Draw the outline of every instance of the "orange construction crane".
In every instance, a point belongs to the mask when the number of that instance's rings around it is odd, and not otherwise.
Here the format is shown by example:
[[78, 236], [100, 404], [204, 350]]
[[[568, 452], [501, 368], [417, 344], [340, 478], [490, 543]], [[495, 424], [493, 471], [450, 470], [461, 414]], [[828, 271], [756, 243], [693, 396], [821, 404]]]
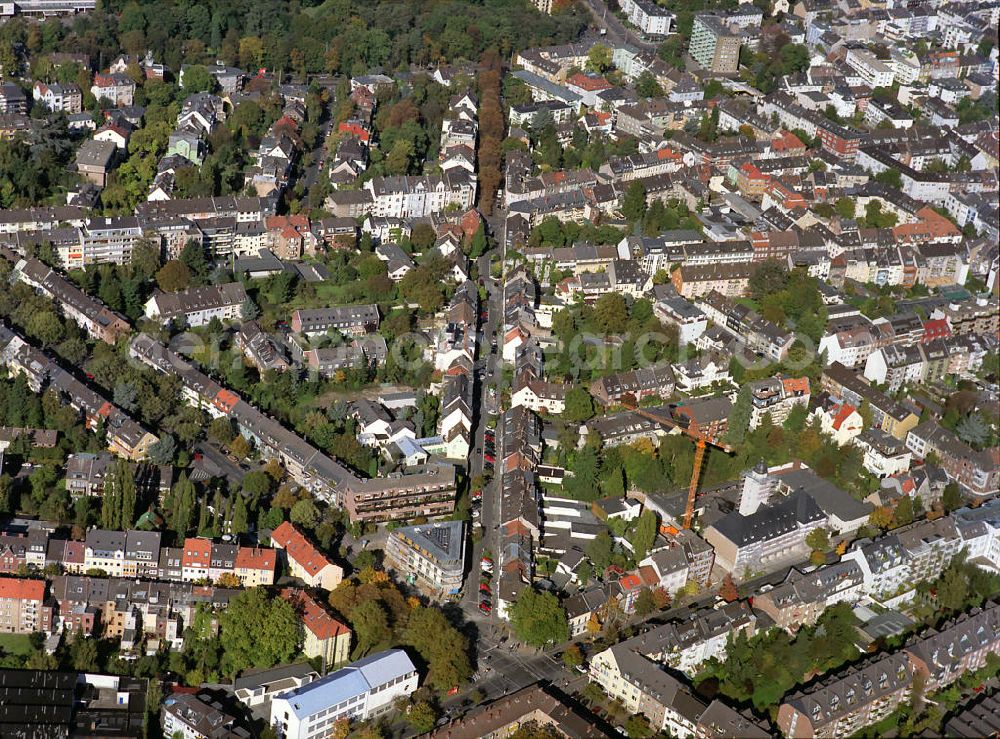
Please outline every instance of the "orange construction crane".
[[693, 431], [688, 426], [669, 417], [652, 413], [633, 404], [623, 403], [622, 406], [641, 417], [668, 428], [676, 428], [695, 442], [695, 456], [683, 521], [683, 529], [690, 529], [692, 522], [700, 473], [707, 445], [710, 445], [731, 454], [734, 450], [728, 445], [719, 440], [711, 438], [699, 432]]

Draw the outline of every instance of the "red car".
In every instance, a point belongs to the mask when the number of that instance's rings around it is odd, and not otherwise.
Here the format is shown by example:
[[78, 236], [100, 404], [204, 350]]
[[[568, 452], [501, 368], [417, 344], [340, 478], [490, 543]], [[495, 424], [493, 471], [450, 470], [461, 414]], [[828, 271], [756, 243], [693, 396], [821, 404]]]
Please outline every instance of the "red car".
[[485, 614], [489, 615], [493, 609], [489, 603], [484, 602], [479, 604], [479, 610]]
[[495, 461], [495, 455], [488, 452], [484, 454], [484, 458], [486, 462], [490, 463], [494, 463]]
[[480, 592], [483, 593], [489, 594], [490, 592], [490, 588], [489, 584], [484, 583], [480, 583]]

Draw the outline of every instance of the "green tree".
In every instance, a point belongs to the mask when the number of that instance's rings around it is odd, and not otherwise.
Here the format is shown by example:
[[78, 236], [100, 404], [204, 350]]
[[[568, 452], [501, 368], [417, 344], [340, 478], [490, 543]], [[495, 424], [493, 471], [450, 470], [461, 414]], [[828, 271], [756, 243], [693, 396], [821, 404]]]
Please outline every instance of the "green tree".
[[651, 589], [649, 588], [644, 588], [637, 597], [634, 606], [636, 615], [643, 618], [655, 612], [658, 608]]
[[431, 731], [434, 727], [438, 718], [438, 713], [428, 701], [418, 701], [411, 706], [407, 712], [406, 717], [407, 722], [413, 730], [419, 734], [423, 734]]
[[186, 93], [212, 92], [216, 89], [217, 85], [215, 78], [211, 75], [205, 67], [201, 65], [189, 65], [183, 71], [183, 88]]
[[159, 245], [147, 239], [141, 239], [133, 249], [130, 263], [132, 274], [137, 278], [144, 281], [153, 279], [161, 264], [161, 251]]
[[14, 508], [13, 491], [13, 482], [11, 478], [7, 473], [0, 475], [0, 513], [10, 513]]
[[173, 437], [169, 434], [163, 434], [159, 440], [151, 445], [149, 449], [149, 459], [151, 463], [159, 466], [163, 466], [172, 464], [176, 453], [176, 443]]
[[593, 417], [595, 411], [593, 398], [585, 388], [581, 387], [573, 387], [566, 393], [565, 402], [565, 408], [563, 414], [566, 419], [576, 422], [583, 422]]
[[664, 92], [654, 75], [647, 70], [640, 74], [635, 83], [635, 88], [638, 95], [645, 98], [660, 97], [664, 96]]
[[752, 270], [749, 280], [749, 289], [751, 297], [757, 301], [762, 301], [765, 297], [782, 291], [788, 283], [788, 270], [784, 263], [776, 259], [769, 259], [761, 262]]
[[946, 611], [952, 612], [961, 610], [965, 607], [969, 594], [968, 581], [960, 567], [950, 565], [936, 582], [936, 589], [938, 605]]
[[246, 321], [254, 320], [260, 315], [260, 311], [254, 301], [248, 297], [241, 305], [240, 312], [241, 320]]
[[42, 343], [46, 347], [58, 344], [65, 336], [65, 331], [63, 323], [55, 313], [50, 310], [41, 310], [31, 314], [27, 321], [26, 328], [28, 334]]
[[478, 227], [470, 242], [470, 251], [469, 255], [471, 259], [475, 259], [485, 253], [488, 247], [488, 240], [486, 234], [484, 223], [481, 222]]
[[208, 438], [224, 446], [230, 444], [234, 437], [234, 433], [232, 420], [227, 417], [221, 417], [212, 420], [209, 425], [207, 431]]
[[135, 481], [129, 463], [122, 459], [118, 458], [112, 464], [105, 482], [102, 498], [101, 523], [103, 528], [114, 530], [127, 529], [133, 525], [136, 502], [136, 492]]
[[169, 260], [156, 274], [156, 281], [161, 290], [165, 292], [177, 292], [185, 289], [190, 286], [191, 278], [191, 274], [189, 269], [184, 264], [177, 260]]
[[245, 500], [243, 495], [237, 494], [230, 522], [230, 533], [236, 536], [245, 534], [249, 531], [248, 514]]
[[585, 552], [597, 570], [599, 575], [603, 577], [604, 570], [611, 564], [614, 548], [614, 543], [610, 535], [607, 531], [602, 531], [586, 545]]
[[976, 448], [981, 448], [985, 446], [989, 437], [989, 428], [979, 413], [972, 413], [962, 418], [955, 427], [955, 431], [960, 440]]
[[942, 506], [947, 513], [961, 507], [964, 503], [963, 497], [960, 489], [957, 483], [953, 482], [949, 482], [944, 489], [941, 500]]
[[830, 546], [829, 532], [824, 528], [819, 528], [810, 532], [806, 537], [805, 542], [813, 551], [820, 552], [829, 552]]
[[896, 224], [897, 220], [897, 216], [891, 212], [884, 212], [882, 208], [882, 201], [875, 199], [868, 201], [865, 210], [865, 215], [863, 221], [863, 225], [872, 228], [890, 228]]
[[401, 634], [401, 641], [417, 650], [428, 664], [427, 683], [440, 690], [446, 690], [466, 682], [471, 675], [472, 670], [468, 655], [469, 646], [467, 637], [451, 624], [443, 612], [436, 608], [422, 606], [415, 609], [409, 616], [406, 627]]
[[586, 65], [586, 70], [594, 73], [602, 74], [610, 68], [612, 64], [612, 50], [607, 46], [603, 44], [595, 44], [588, 54]]
[[319, 520], [319, 512], [315, 505], [311, 499], [305, 499], [297, 502], [293, 505], [290, 511], [290, 520], [297, 525], [310, 530], [314, 529]]
[[119, 488], [120, 508], [120, 528], [131, 528], [135, 521], [135, 512], [137, 501], [137, 492], [134, 478], [129, 463], [119, 457], [116, 461], [116, 467], [113, 473], [114, 484]]
[[172, 488], [170, 497], [171, 503], [169, 514], [170, 527], [179, 537], [183, 538], [191, 528], [195, 520], [197, 501], [195, 484], [187, 477], [186, 472], [182, 472], [177, 482]]
[[836, 213], [845, 219], [853, 219], [856, 214], [856, 204], [851, 198], [845, 197], [839, 197], [834, 206]]
[[227, 674], [234, 675], [250, 667], [267, 668], [288, 661], [298, 651], [302, 636], [301, 622], [292, 605], [283, 599], [269, 595], [263, 588], [254, 588], [240, 593], [230, 600], [228, 607], [219, 614], [220, 633], [219, 642], [223, 649], [223, 666]]
[[98, 672], [98, 648], [96, 639], [85, 635], [79, 628], [74, 635], [70, 648], [71, 661], [74, 669], [81, 672]]
[[644, 185], [639, 180], [633, 180], [627, 187], [622, 200], [622, 213], [627, 220], [632, 224], [641, 220], [645, 214], [647, 205], [646, 202], [647, 194]]
[[640, 515], [634, 524], [629, 534], [628, 538], [633, 547], [637, 561], [644, 559], [648, 554], [655, 541], [658, 525], [658, 521], [656, 515], [652, 510], [646, 509]]
[[525, 587], [511, 608], [510, 617], [511, 626], [519, 639], [532, 646], [540, 647], [550, 643], [559, 643], [567, 640], [569, 636], [567, 614], [553, 593], [540, 593], [529, 587]]
[[739, 447], [743, 442], [748, 431], [753, 409], [752, 391], [749, 382], [741, 387], [729, 417], [725, 439], [727, 443], [734, 447]]
[[897, 169], [886, 169], [886, 170], [875, 175], [874, 181], [898, 189], [902, 189], [902, 185], [901, 172]]
[[897, 503], [893, 512], [893, 519], [896, 527], [906, 526], [914, 521], [914, 509], [912, 496], [904, 495]]
[[570, 644], [563, 653], [562, 658], [563, 663], [568, 667], [573, 668], [577, 666], [582, 665], [584, 661], [584, 657], [580, 648], [577, 644]]
[[805, 45], [797, 44], [787, 44], [782, 47], [780, 52], [781, 68], [781, 72], [786, 75], [806, 70], [809, 66], [809, 50]]
[[392, 636], [386, 612], [378, 600], [368, 600], [356, 607], [350, 614], [350, 618], [357, 642], [353, 655], [355, 659], [363, 657], [370, 653], [376, 646], [388, 645]]
[[594, 306], [592, 315], [594, 323], [601, 332], [608, 334], [621, 334], [626, 330], [628, 321], [628, 312], [625, 298], [621, 293], [611, 292], [603, 295], [597, 300]]
[[654, 732], [648, 719], [643, 714], [633, 714], [626, 720], [625, 729], [629, 739], [647, 739], [653, 736]]

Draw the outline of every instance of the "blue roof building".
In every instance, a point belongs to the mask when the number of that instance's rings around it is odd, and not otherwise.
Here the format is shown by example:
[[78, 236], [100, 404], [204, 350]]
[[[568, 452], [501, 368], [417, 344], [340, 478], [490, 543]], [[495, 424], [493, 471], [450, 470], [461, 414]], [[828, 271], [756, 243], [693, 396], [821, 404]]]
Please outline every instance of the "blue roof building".
[[294, 739], [328, 735], [334, 723], [344, 717], [357, 720], [365, 720], [389, 711], [396, 698], [409, 695], [418, 687], [419, 678], [415, 667], [404, 650], [392, 649], [368, 656], [320, 679], [276, 696], [271, 702], [271, 725], [281, 738]]

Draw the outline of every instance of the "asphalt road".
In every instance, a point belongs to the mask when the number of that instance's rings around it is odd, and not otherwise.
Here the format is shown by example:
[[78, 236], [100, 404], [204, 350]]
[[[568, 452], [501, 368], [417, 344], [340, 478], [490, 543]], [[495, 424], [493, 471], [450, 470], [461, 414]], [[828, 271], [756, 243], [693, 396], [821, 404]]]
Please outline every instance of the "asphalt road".
[[213, 443], [205, 441], [195, 445], [194, 452], [202, 455], [203, 459], [202, 467], [213, 476], [226, 477], [231, 486], [239, 486], [248, 471], [257, 468], [256, 464], [244, 467], [230, 459]]
[[[490, 417], [489, 409], [496, 408], [497, 404], [489, 402], [488, 389], [495, 385], [502, 371], [498, 344], [497, 354], [491, 353], [491, 344], [499, 329], [500, 308], [501, 282], [490, 277], [490, 264], [494, 255], [489, 253], [480, 258], [478, 265], [480, 274], [487, 292], [487, 299], [483, 305], [487, 310], [487, 319], [481, 322], [482, 339], [478, 347], [476, 366], [477, 379], [474, 388], [476, 410], [474, 419], [473, 444], [469, 462], [469, 474], [472, 479], [484, 474], [485, 435]], [[490, 484], [484, 486], [479, 522], [482, 526], [483, 537], [472, 549], [470, 570], [467, 578], [462, 600], [462, 608], [468, 618], [479, 626], [495, 623], [495, 616], [486, 617], [479, 609], [480, 561], [485, 550], [491, 552], [495, 560], [498, 553], [496, 534], [499, 516], [495, 481], [491, 479]], [[500, 441], [498, 429], [494, 449], [498, 449]]]
[[[304, 170], [301, 176], [301, 181], [304, 187], [303, 192], [307, 194], [309, 190], [316, 182], [320, 173], [325, 171], [327, 160], [327, 154], [326, 147], [332, 132], [333, 117], [330, 113], [331, 108], [329, 104], [324, 110], [323, 120], [319, 128], [319, 134], [317, 138], [317, 144], [311, 152], [311, 163]], [[336, 101], [331, 100], [331, 104]]]
[[656, 51], [662, 42], [646, 40], [632, 29], [627, 27], [611, 11], [604, 0], [583, 0], [583, 5], [590, 11], [597, 27], [605, 29], [608, 42], [612, 44], [629, 44], [648, 51]]

